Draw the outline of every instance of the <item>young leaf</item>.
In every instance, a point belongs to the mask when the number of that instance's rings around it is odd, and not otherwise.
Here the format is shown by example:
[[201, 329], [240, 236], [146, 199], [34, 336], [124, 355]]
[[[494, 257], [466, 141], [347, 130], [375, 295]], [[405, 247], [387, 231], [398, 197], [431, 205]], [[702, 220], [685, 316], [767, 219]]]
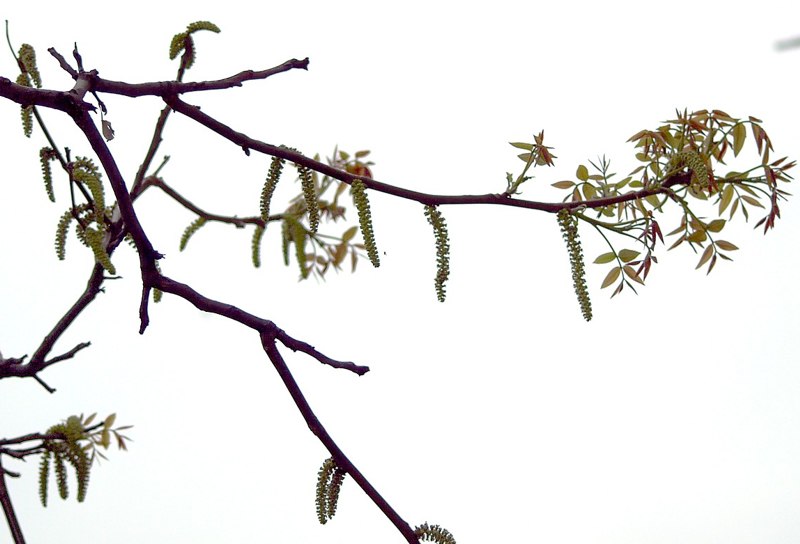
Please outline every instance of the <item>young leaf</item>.
[[718, 248], [727, 251], [731, 251], [738, 250], [739, 248], [733, 244], [727, 241], [723, 240], [717, 240], [716, 244]]
[[617, 258], [614, 252], [609, 252], [599, 255], [593, 262], [596, 264], [605, 264], [611, 262]]
[[705, 250], [702, 255], [696, 267], [698, 269], [706, 263], [710, 259], [713, 254], [713, 245], [709, 245]]
[[637, 283], [644, 284], [643, 280], [639, 277], [638, 273], [634, 270], [632, 266], [626, 264], [623, 269], [626, 275], [631, 279], [637, 282]]
[[619, 257], [623, 262], [627, 263], [633, 260], [640, 255], [640, 252], [633, 250], [628, 249], [624, 249], [619, 252]]
[[715, 232], [720, 232], [723, 228], [726, 222], [726, 219], [715, 219], [709, 223], [706, 227], [708, 231]]
[[743, 123], [738, 123], [733, 130], [733, 146], [734, 156], [738, 156], [744, 144], [746, 137], [747, 132], [745, 127]]
[[609, 286], [615, 282], [618, 278], [620, 274], [620, 267], [616, 267], [611, 269], [604, 280], [601, 286], [601, 289]]

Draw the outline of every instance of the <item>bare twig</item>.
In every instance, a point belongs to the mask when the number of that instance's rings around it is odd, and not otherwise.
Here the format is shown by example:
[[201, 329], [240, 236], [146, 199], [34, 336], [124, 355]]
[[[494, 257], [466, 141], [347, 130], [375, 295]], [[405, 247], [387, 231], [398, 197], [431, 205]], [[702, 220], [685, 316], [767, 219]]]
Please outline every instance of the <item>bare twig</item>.
[[0, 498], [6, 519], [15, 544], [24, 544], [25, 540], [18, 520], [15, 513], [11, 499], [7, 488], [5, 479], [6, 473], [2, 466], [2, 455], [0, 455]]
[[175, 95], [184, 93], [226, 89], [241, 86], [244, 82], [265, 79], [274, 75], [296, 69], [307, 69], [310, 59], [306, 58], [302, 60], [291, 59], [275, 67], [260, 71], [246, 70], [232, 76], [219, 80], [199, 82], [164, 81], [133, 84], [105, 79], [92, 75], [93, 89], [98, 92], [106, 92], [130, 97]]

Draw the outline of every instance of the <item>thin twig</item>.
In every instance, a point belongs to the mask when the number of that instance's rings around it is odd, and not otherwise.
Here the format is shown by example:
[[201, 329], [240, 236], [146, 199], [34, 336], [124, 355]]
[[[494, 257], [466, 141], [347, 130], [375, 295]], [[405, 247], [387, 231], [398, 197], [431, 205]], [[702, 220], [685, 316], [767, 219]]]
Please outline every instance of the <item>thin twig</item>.
[[261, 333], [261, 339], [263, 348], [278, 372], [292, 398], [313, 434], [317, 437], [331, 454], [339, 467], [349, 474], [367, 495], [393, 524], [410, 544], [419, 544], [419, 540], [410, 526], [391, 506], [371, 484], [343, 452], [328, 433], [315, 414], [308, 403], [275, 344], [276, 337], [267, 333]]

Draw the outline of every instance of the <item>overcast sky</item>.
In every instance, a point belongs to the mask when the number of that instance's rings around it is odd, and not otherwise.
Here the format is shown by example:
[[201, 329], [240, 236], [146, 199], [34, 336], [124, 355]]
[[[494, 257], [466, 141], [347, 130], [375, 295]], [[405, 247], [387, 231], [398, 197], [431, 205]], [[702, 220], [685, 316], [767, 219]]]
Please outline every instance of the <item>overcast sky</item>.
[[[726, 226], [726, 238], [742, 248], [707, 277], [688, 247], [661, 253], [645, 288], [615, 297], [599, 289], [607, 267], [587, 264], [595, 319], [584, 323], [573, 293], [567, 253], [553, 215], [483, 206], [441, 208], [451, 229], [451, 276], [446, 304], [436, 302], [434, 241], [420, 205], [373, 193], [373, 218], [383, 266], [297, 283], [297, 270], [281, 264], [278, 229], [266, 231], [262, 269], [249, 265], [250, 232], [214, 225], [204, 228], [181, 254], [177, 242], [193, 216], [154, 192], [138, 202], [140, 216], [170, 275], [215, 298], [266, 318], [332, 357], [370, 365], [364, 378], [330, 369], [302, 355], [284, 353], [313, 408], [347, 454], [412, 527], [426, 521], [449, 528], [460, 544], [515, 541], [555, 544], [790, 543], [800, 542], [800, 389], [797, 253], [800, 220], [795, 200], [784, 203], [778, 227], [766, 236], [744, 224]], [[621, 177], [636, 167], [628, 137], [674, 116], [675, 109], [719, 108], [736, 117], [759, 116], [775, 145], [774, 157], [799, 154], [797, 75], [800, 49], [777, 53], [774, 42], [800, 34], [799, 8], [776, 0], [756, 2], [451, 2], [198, 2], [179, 8], [163, 3], [110, 4], [94, 1], [2, 7], [14, 44], [34, 44], [46, 88], [69, 89], [72, 83], [46, 51], [51, 45], [67, 56], [76, 40], [86, 66], [111, 79], [139, 82], [173, 78], [176, 66], [167, 56], [171, 36], [196, 19], [219, 24], [222, 34], [197, 34], [198, 60], [186, 80], [214, 79], [309, 56], [309, 72], [294, 71], [228, 91], [183, 97], [233, 128], [270, 143], [290, 145], [308, 154], [371, 148], [375, 178], [406, 188], [449, 194], [503, 192], [506, 171], [517, 172], [520, 164], [508, 142], [526, 140], [541, 129], [558, 157], [555, 168], [537, 170], [523, 197], [554, 202], [562, 197], [549, 183], [572, 177], [578, 164], [605, 154]], [[24, 475], [9, 484], [28, 542], [211, 543], [223, 542], [346, 543], [403, 542], [401, 537], [351, 480], [345, 483], [336, 517], [324, 527], [317, 524], [314, 503], [315, 474], [327, 454], [306, 427], [252, 332], [169, 297], [151, 309], [151, 327], [138, 336], [139, 272], [133, 252], [122, 248], [114, 259], [120, 275], [59, 342], [56, 353], [90, 339], [93, 346], [41, 375], [58, 393], [50, 395], [31, 379], [0, 381], [0, 437], [42, 430], [73, 413], [116, 412], [135, 442], [93, 471], [85, 504], [55, 499], [43, 510], [37, 496], [37, 462], [5, 464]], [[52, 249], [56, 222], [70, 202], [63, 178], [56, 182], [57, 204], [48, 203], [38, 171], [39, 130], [30, 141], [22, 137], [17, 106], [0, 101], [0, 126], [5, 128], [0, 204], [0, 347], [4, 357], [30, 354], [85, 286], [92, 260], [73, 237], [61, 263]], [[251, 156], [175, 113], [160, 151], [172, 157], [161, 175], [201, 207], [222, 214], [254, 215], [269, 158]], [[104, 96], [117, 137], [110, 145], [129, 181], [140, 163], [162, 103]], [[81, 156], [91, 149], [57, 112], [44, 114], [59, 143]], [[587, 262], [604, 250], [600, 240], [582, 229]], [[16, 77], [12, 56], [0, 53], [0, 76]], [[283, 180], [277, 198], [291, 197], [295, 188]], [[665, 232], [678, 225], [675, 213], [661, 219]]]

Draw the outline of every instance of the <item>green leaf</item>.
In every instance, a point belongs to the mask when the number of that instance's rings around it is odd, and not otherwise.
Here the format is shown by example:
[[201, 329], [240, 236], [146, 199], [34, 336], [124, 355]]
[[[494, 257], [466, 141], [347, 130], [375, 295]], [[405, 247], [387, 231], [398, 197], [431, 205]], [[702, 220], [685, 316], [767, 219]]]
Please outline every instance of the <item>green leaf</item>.
[[358, 230], [358, 226], [354, 225], [346, 230], [343, 234], [342, 236], [342, 240], [343, 242], [347, 242], [354, 238]]
[[742, 195], [741, 198], [751, 205], [762, 208], [764, 207], [761, 203], [761, 202], [754, 198], [747, 195]]
[[587, 181], [589, 176], [587, 167], [586, 166], [582, 164], [578, 166], [576, 173], [576, 177], [581, 181]]
[[738, 156], [744, 144], [746, 137], [746, 129], [743, 123], [738, 123], [733, 130], [733, 146], [734, 156]]
[[690, 235], [686, 237], [686, 240], [693, 243], [700, 243], [704, 242], [707, 238], [705, 231], [701, 230], [694, 230]]
[[116, 415], [117, 414], [113, 413], [108, 416], [107, 417], [104, 422], [104, 427], [107, 428], [112, 428], [110, 427], [114, 424], [116, 417]]
[[568, 180], [565, 180], [557, 182], [550, 184], [554, 187], [560, 189], [569, 189], [571, 188], [576, 184], [572, 181]]
[[526, 143], [520, 142], [509, 142], [511, 146], [521, 149], [531, 151], [533, 148], [533, 144]]
[[649, 204], [655, 208], [660, 208], [661, 204], [661, 202], [658, 196], [653, 194], [654, 195], [649, 195], [645, 197], [645, 199], [648, 203]]
[[518, 156], [522, 161], [527, 163], [531, 161], [532, 159], [532, 153], [522, 153], [524, 154], [519, 154]]
[[721, 198], [720, 198], [718, 214], [721, 215], [730, 204], [734, 195], [734, 189], [732, 184], [727, 184], [723, 190]]
[[714, 232], [720, 232], [723, 228], [727, 220], [721, 219], [717, 219], [712, 221], [706, 226], [707, 230]]
[[596, 188], [592, 185], [588, 183], [583, 185], [583, 192], [586, 200], [590, 200], [594, 199], [597, 195]]
[[618, 255], [623, 262], [627, 263], [633, 260], [640, 255], [639, 251], [628, 249], [622, 249]]
[[611, 269], [604, 280], [601, 286], [601, 289], [609, 286], [615, 282], [619, 278], [621, 269], [618, 267], [614, 267], [616, 268]]
[[613, 261], [617, 258], [614, 252], [609, 252], [599, 255], [593, 262], [596, 264], [605, 264]]

